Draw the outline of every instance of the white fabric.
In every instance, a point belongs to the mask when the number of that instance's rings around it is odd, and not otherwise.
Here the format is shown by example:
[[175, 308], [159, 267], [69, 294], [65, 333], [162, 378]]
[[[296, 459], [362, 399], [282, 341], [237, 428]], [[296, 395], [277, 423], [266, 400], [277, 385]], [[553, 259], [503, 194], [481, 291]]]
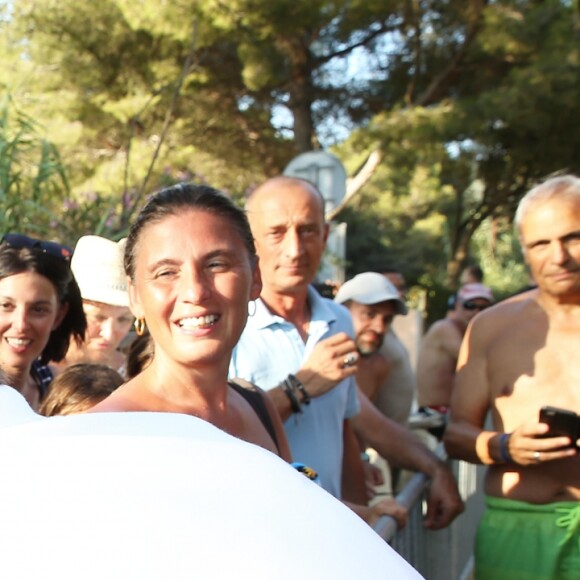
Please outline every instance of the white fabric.
[[16, 390], [6, 385], [0, 385], [0, 428], [36, 421], [42, 421], [44, 418], [34, 412], [32, 408], [27, 404], [23, 396]]
[[21, 395], [9, 387], [0, 386], [0, 547], [0, 577], [12, 580], [46, 578], [71, 579], [209, 579], [384, 578], [408, 579], [421, 577], [353, 513], [316, 485], [265, 450], [233, 438], [204, 421], [186, 415], [154, 413], [95, 414], [35, 419]]

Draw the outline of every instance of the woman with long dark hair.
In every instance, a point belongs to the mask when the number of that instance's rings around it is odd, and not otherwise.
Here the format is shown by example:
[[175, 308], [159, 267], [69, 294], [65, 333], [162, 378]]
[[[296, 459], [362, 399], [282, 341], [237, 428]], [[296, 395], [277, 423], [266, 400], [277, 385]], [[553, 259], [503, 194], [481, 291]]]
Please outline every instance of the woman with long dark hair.
[[0, 243], [0, 367], [9, 385], [21, 392], [33, 408], [37, 409], [46, 392], [51, 379], [48, 362], [61, 360], [67, 352], [71, 339], [82, 341], [86, 328], [86, 322], [79, 290], [69, 265], [70, 252], [59, 244], [38, 240], [19, 234], [5, 234]]

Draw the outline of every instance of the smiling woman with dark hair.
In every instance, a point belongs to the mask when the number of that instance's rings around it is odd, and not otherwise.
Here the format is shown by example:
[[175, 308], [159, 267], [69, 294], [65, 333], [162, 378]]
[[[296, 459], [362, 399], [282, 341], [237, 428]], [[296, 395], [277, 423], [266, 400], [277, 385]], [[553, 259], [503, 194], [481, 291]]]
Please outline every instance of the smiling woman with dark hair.
[[230, 434], [263, 447], [289, 460], [290, 455], [282, 424], [273, 405], [261, 390], [227, 380], [231, 354], [245, 326], [251, 302], [260, 296], [261, 281], [252, 235], [244, 212], [222, 193], [207, 186], [181, 184], [166, 189], [153, 196], [141, 211], [127, 238], [124, 260], [131, 308], [137, 319], [136, 328], [138, 335], [148, 329], [152, 342], [151, 360], [144, 369], [92, 410], [99, 411], [158, 411], [184, 413], [202, 418]]
[[83, 312], [80, 293], [69, 264], [69, 253], [67, 249], [54, 243], [37, 240], [18, 234], [7, 234], [1, 239], [0, 246], [0, 366], [5, 375], [7, 383], [22, 393], [34, 409], [38, 408], [51, 378], [47, 363], [61, 360], [65, 355], [71, 339], [82, 341], [86, 327], [86, 320]]

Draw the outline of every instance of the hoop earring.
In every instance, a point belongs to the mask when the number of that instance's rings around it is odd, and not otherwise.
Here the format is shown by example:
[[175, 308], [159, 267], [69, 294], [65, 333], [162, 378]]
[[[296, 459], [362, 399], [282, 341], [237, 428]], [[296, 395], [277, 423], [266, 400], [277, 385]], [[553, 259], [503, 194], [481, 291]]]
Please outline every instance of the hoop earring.
[[136, 318], [134, 322], [134, 326], [137, 336], [141, 336], [145, 333], [146, 327], [145, 320], [142, 318]]
[[256, 304], [255, 300], [252, 300], [248, 302], [248, 315], [251, 317], [255, 315], [257, 307]]

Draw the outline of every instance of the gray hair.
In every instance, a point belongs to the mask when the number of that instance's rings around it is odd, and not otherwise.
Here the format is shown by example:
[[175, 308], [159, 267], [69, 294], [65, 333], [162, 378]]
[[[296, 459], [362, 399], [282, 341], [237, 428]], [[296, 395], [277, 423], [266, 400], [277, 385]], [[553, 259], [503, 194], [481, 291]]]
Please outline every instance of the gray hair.
[[547, 201], [555, 198], [560, 199], [578, 200], [580, 203], [580, 178], [573, 175], [563, 175], [550, 178], [539, 184], [526, 193], [520, 201], [515, 215], [514, 222], [518, 234], [521, 234], [521, 226], [527, 214], [532, 207], [538, 203]]

